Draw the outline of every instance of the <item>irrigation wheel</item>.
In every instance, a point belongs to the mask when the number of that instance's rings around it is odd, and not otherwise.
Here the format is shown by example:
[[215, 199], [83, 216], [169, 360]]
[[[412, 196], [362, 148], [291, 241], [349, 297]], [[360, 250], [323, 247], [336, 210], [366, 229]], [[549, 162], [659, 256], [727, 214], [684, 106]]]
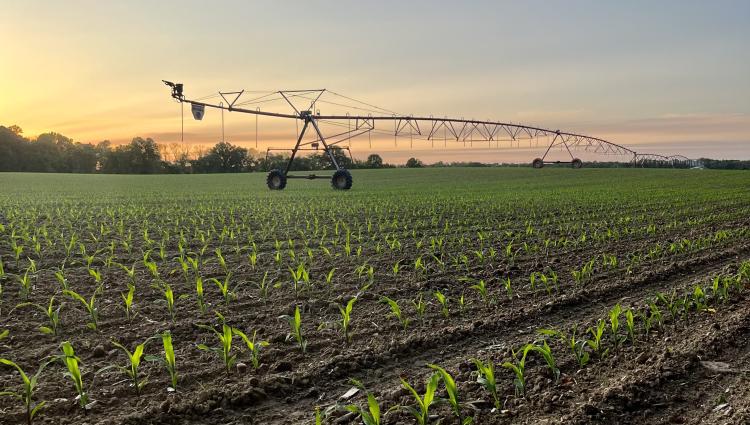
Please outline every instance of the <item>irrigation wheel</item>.
[[573, 169], [578, 169], [582, 168], [583, 164], [581, 160], [577, 158], [574, 158], [571, 163]]
[[268, 173], [267, 178], [267, 184], [269, 189], [274, 190], [283, 190], [286, 186], [287, 178], [283, 171], [277, 169], [273, 169]]
[[345, 169], [338, 169], [334, 174], [331, 180], [331, 184], [334, 189], [341, 190], [349, 190], [352, 186], [352, 177], [349, 171]]
[[544, 161], [540, 158], [535, 158], [532, 163], [532, 167], [538, 169], [543, 168], [544, 165]]

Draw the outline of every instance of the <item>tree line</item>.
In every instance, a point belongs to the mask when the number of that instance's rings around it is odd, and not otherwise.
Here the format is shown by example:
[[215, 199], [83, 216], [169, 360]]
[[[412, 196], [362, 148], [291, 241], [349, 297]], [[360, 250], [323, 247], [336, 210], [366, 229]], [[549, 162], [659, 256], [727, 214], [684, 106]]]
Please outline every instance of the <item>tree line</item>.
[[[0, 171], [31, 172], [146, 174], [169, 173], [227, 173], [257, 171], [268, 171], [275, 168], [285, 168], [289, 159], [289, 154], [279, 154], [261, 155], [256, 151], [221, 142], [206, 150], [202, 147], [197, 147], [192, 150], [184, 145], [174, 144], [167, 146], [157, 144], [152, 138], [135, 137], [130, 143], [117, 146], [106, 140], [98, 143], [78, 143], [63, 135], [55, 132], [45, 133], [32, 140], [23, 136], [23, 131], [19, 126], [0, 127]], [[395, 165], [385, 163], [379, 154], [371, 154], [364, 161], [351, 158], [342, 148], [333, 147], [332, 152], [338, 163], [346, 169], [367, 168], [389, 168]], [[291, 170], [313, 170], [331, 167], [330, 158], [322, 151], [312, 155], [296, 157]]]
[[[254, 171], [268, 171], [276, 168], [285, 169], [289, 159], [289, 154], [277, 154], [261, 155], [256, 151], [221, 142], [208, 149], [200, 147], [189, 148], [180, 144], [160, 145], [150, 138], [134, 137], [130, 143], [116, 146], [107, 140], [97, 143], [79, 143], [61, 134], [53, 132], [45, 133], [32, 140], [23, 136], [23, 129], [14, 125], [8, 127], [0, 126], [0, 172], [116, 173], [121, 174], [196, 173], [230, 173]], [[373, 168], [393, 168], [397, 165], [385, 163], [379, 154], [371, 154], [364, 160], [354, 159], [342, 148], [332, 147], [332, 154], [341, 166], [348, 169]], [[318, 153], [295, 158], [291, 169], [295, 171], [305, 171], [331, 168], [330, 159], [322, 150]], [[518, 164], [490, 164], [478, 162], [439, 162], [428, 165], [413, 157], [408, 159], [403, 166], [409, 168], [434, 167], [463, 167], [518, 166]], [[702, 167], [714, 169], [750, 169], [750, 161], [732, 160], [717, 160], [701, 158]], [[586, 167], [627, 167], [631, 165], [623, 162], [589, 162]], [[659, 164], [652, 164], [647, 167], [659, 167]]]

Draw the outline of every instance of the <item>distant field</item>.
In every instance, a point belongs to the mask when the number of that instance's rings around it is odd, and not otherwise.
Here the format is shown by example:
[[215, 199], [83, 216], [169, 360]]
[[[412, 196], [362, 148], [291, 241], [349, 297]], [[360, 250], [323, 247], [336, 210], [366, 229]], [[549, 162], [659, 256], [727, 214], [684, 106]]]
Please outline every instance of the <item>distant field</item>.
[[[328, 181], [290, 180], [284, 192], [268, 191], [264, 174], [134, 176], [0, 173], [0, 357], [15, 362], [30, 375], [67, 340], [79, 358], [87, 415], [76, 399], [77, 391], [61, 360], [43, 369], [34, 402], [47, 401], [35, 421], [42, 423], [164, 423], [311, 424], [317, 408], [324, 424], [363, 422], [345, 406], [367, 407], [367, 391], [380, 404], [383, 424], [414, 423], [414, 417], [401, 407], [416, 406], [402, 379], [423, 394], [434, 371], [427, 364], [441, 365], [456, 380], [461, 417], [479, 424], [512, 423], [750, 423], [750, 395], [746, 375], [750, 361], [750, 172], [699, 170], [506, 168], [353, 170], [354, 186], [349, 192], [333, 191]], [[24, 423], [26, 410], [16, 398], [0, 397], [0, 423]], [[113, 341], [132, 351], [144, 341], [146, 355], [135, 379], [112, 365], [130, 368], [127, 355]], [[163, 334], [171, 335], [176, 361], [176, 392], [164, 361]], [[449, 402], [429, 407], [430, 423], [457, 423]], [[21, 378], [11, 367], [0, 367], [0, 391], [20, 389]], [[495, 390], [475, 361], [494, 366]], [[367, 387], [344, 399], [353, 378]], [[447, 398], [444, 377], [437, 385], [438, 398]], [[300, 314], [299, 335], [293, 335], [295, 311]], [[224, 357], [219, 339], [233, 341]]]

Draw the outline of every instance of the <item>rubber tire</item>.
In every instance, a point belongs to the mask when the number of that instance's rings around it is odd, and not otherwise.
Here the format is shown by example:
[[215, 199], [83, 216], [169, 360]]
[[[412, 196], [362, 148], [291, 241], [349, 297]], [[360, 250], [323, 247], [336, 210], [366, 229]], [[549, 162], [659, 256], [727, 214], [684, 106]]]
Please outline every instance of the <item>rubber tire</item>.
[[267, 178], [267, 185], [270, 190], [283, 190], [286, 186], [287, 182], [287, 178], [283, 171], [279, 169], [273, 169], [268, 173]]
[[352, 178], [351, 174], [348, 170], [344, 169], [338, 169], [334, 174], [331, 179], [331, 184], [334, 189], [339, 190], [349, 190], [352, 186]]
[[574, 158], [571, 163], [572, 168], [577, 169], [578, 169], [582, 168], [583, 164], [581, 160], [577, 158]]
[[533, 160], [532, 165], [533, 168], [539, 169], [543, 168], [544, 164], [543, 160], [541, 158], [537, 158]]

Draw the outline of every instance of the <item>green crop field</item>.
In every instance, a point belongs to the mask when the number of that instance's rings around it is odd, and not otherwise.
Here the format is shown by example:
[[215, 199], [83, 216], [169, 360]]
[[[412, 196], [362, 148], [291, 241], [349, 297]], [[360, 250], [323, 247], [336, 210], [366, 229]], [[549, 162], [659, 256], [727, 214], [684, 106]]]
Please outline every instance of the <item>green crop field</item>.
[[573, 169], [549, 167], [356, 170], [351, 191], [332, 191], [329, 181], [291, 180], [284, 191], [268, 191], [263, 174], [142, 176], [37, 174], [0, 174], [0, 392], [0, 423], [235, 423], [274, 424], [529, 423], [720, 423], [730, 402], [733, 424], [750, 422], [750, 392], [746, 379], [750, 363], [750, 173], [667, 169]]

